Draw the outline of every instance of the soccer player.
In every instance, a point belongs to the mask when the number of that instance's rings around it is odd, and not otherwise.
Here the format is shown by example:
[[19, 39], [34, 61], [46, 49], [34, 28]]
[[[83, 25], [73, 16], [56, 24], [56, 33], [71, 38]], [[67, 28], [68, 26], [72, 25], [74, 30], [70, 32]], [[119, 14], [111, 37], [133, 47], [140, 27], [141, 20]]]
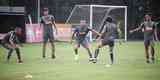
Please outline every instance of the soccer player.
[[111, 17], [107, 17], [102, 31], [101, 33], [102, 35], [98, 38], [99, 42], [97, 47], [95, 51], [93, 63], [96, 63], [97, 62], [97, 58], [99, 53], [99, 49], [107, 45], [109, 46], [109, 50], [111, 63], [109, 64], [113, 64], [114, 60], [114, 56], [113, 52], [114, 46], [114, 41], [117, 36], [117, 32], [119, 35], [119, 31], [116, 24], [114, 22], [113, 24], [113, 19]]
[[22, 59], [21, 58], [19, 45], [18, 45], [20, 42], [18, 38], [19, 35], [21, 35], [21, 28], [17, 28], [19, 27], [15, 28], [15, 30], [13, 31], [8, 32], [4, 37], [1, 42], [2, 46], [8, 50], [7, 62], [9, 62], [11, 56], [14, 50], [15, 50], [17, 55], [18, 61], [18, 63], [22, 63]]
[[91, 51], [89, 47], [90, 45], [87, 34], [90, 32], [88, 31], [91, 31], [96, 34], [99, 35], [101, 35], [99, 33], [92, 29], [90, 29], [85, 20], [80, 20], [80, 26], [77, 26], [72, 36], [72, 40], [75, 35], [75, 37], [76, 43], [74, 48], [75, 54], [75, 59], [77, 62], [78, 58], [78, 49], [80, 46], [81, 45], [87, 50], [89, 57], [89, 61], [93, 60], [92, 59], [92, 55]]
[[155, 21], [154, 23], [151, 19], [153, 18], [148, 14], [147, 13], [144, 17], [144, 22], [142, 22], [140, 26], [138, 28], [131, 30], [130, 29], [130, 33], [132, 33], [136, 31], [141, 30], [144, 32], [144, 44], [145, 48], [146, 60], [147, 63], [150, 63], [149, 50], [150, 47], [151, 55], [151, 59], [154, 64], [155, 59], [154, 55], [155, 57], [154, 43], [154, 35], [157, 40], [156, 26]]
[[[43, 24], [43, 52], [42, 57], [45, 58], [46, 57], [45, 53], [46, 49], [46, 45], [49, 39], [50, 45], [51, 43], [52, 51], [51, 58], [54, 59], [55, 59], [56, 55], [55, 57], [55, 51], [54, 38], [53, 31], [55, 31], [57, 35], [57, 28], [55, 24], [55, 20], [54, 16], [50, 15], [49, 16], [49, 11], [47, 7], [44, 7], [43, 10], [43, 16], [41, 18], [41, 27]], [[53, 28], [54, 26], [54, 30]]]

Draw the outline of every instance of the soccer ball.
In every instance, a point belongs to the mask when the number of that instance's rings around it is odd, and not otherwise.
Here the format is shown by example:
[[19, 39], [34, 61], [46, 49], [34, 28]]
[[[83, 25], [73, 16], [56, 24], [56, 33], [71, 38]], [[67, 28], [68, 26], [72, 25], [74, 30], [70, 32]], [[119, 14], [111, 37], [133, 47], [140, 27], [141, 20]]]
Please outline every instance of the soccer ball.
[[112, 66], [110, 64], [106, 64], [105, 67], [107, 67], [107, 68]]
[[32, 77], [32, 75], [30, 74], [28, 74], [24, 77], [27, 79], [31, 79]]

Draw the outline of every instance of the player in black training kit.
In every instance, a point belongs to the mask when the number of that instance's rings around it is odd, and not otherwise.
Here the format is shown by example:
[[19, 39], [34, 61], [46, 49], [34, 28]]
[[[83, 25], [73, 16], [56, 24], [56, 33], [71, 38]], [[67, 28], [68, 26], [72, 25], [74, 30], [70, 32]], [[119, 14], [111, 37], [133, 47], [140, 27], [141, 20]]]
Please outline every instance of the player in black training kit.
[[97, 62], [97, 58], [99, 53], [99, 49], [107, 45], [109, 46], [110, 55], [111, 63], [112, 65], [114, 61], [114, 56], [113, 52], [114, 46], [114, 40], [115, 40], [117, 36], [117, 32], [119, 35], [119, 32], [117, 31], [119, 31], [116, 24], [114, 23], [113, 22], [112, 18], [110, 17], [108, 17], [105, 22], [105, 24], [103, 30], [101, 34], [103, 34], [97, 39], [101, 41], [100, 42], [98, 45], [96, 50], [95, 51], [94, 59], [93, 63], [96, 63]]
[[98, 32], [92, 29], [90, 29], [88, 25], [87, 25], [85, 20], [81, 20], [80, 23], [80, 25], [76, 27], [76, 28], [72, 36], [72, 40], [75, 35], [75, 38], [76, 42], [74, 52], [75, 50], [75, 59], [77, 62], [78, 58], [78, 49], [80, 46], [81, 45], [88, 51], [89, 57], [90, 62], [92, 59], [92, 55], [89, 47], [89, 43], [87, 35], [89, 32], [90, 31], [91, 31], [96, 34], [99, 35], [100, 35]]
[[3, 38], [1, 42], [2, 46], [8, 50], [9, 52], [8, 53], [7, 60], [8, 62], [10, 58], [14, 50], [15, 50], [17, 55], [18, 61], [18, 63], [22, 63], [22, 61], [20, 53], [20, 49], [18, 45], [19, 43], [20, 45], [20, 42], [18, 38], [18, 35], [21, 35], [21, 29], [19, 28], [15, 28], [15, 30], [13, 31], [8, 32], [4, 38]]
[[[43, 12], [43, 16], [41, 18], [41, 26], [43, 23], [43, 52], [42, 57], [45, 58], [46, 57], [45, 54], [46, 49], [46, 45], [48, 41], [49, 40], [51, 44], [52, 48], [52, 55], [51, 56], [53, 60], [56, 56], [55, 55], [55, 48], [54, 41], [54, 37], [53, 33], [54, 31], [55, 30], [57, 35], [57, 28], [55, 24], [55, 21], [54, 16], [50, 15], [49, 16], [49, 12], [48, 8], [45, 7]], [[53, 29], [54, 26], [54, 28], [55, 29], [53, 30]]]

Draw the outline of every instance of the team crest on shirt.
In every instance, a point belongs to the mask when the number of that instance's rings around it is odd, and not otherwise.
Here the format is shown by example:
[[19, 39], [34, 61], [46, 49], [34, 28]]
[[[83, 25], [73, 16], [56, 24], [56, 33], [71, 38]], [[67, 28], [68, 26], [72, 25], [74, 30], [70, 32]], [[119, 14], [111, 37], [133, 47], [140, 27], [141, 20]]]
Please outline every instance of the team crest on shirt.
[[151, 27], [147, 27], [145, 28], [148, 32], [148, 30], [153, 30], [153, 28]]
[[51, 24], [52, 22], [51, 21], [51, 17], [49, 16], [45, 16], [44, 19], [45, 24]]

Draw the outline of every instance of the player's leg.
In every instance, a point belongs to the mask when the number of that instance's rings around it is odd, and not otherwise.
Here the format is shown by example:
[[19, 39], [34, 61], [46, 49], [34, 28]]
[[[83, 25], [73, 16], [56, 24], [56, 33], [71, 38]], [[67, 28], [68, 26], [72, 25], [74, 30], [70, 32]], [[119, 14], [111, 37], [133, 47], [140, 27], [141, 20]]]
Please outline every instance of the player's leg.
[[7, 61], [8, 63], [13, 52], [13, 49], [9, 49], [7, 57]]
[[114, 47], [114, 41], [110, 41], [109, 43], [109, 47], [110, 59], [112, 65], [114, 62], [114, 55], [113, 51]]
[[55, 46], [54, 41], [49, 42], [51, 43], [52, 50], [52, 54], [51, 55], [52, 59], [56, 58], [55, 53]]
[[150, 42], [147, 40], [145, 40], [144, 43], [145, 49], [146, 61], [148, 63], [150, 63], [149, 58], [149, 46]]
[[107, 45], [108, 43], [104, 40], [103, 39], [99, 41], [96, 49], [95, 52], [94, 58], [97, 58], [99, 53], [99, 49]]
[[96, 49], [95, 50], [94, 58], [96, 59], [98, 57], [99, 51], [99, 50], [102, 46], [102, 42], [99, 42]]
[[97, 46], [95, 50], [93, 63], [96, 63], [97, 62], [97, 58], [99, 54], [99, 49], [103, 47], [105, 44], [104, 45], [103, 40], [99, 41]]
[[55, 54], [55, 50], [54, 37], [52, 33], [51, 33], [49, 37], [50, 42], [52, 49], [51, 47], [52, 51], [52, 52], [51, 56], [53, 60], [54, 59], [56, 58]]
[[48, 39], [48, 38], [47, 34], [44, 34], [43, 37], [43, 42], [42, 53], [42, 57], [45, 58], [46, 56], [45, 51], [46, 53], [46, 47]]
[[78, 59], [78, 49], [80, 46], [81, 45], [77, 42], [76, 41], [74, 48], [75, 56], [74, 60], [75, 59], [76, 62]]
[[17, 55], [18, 61], [18, 63], [22, 63], [21, 55], [20, 50], [18, 47], [16, 48], [15, 49]]
[[151, 59], [154, 64], [155, 59], [155, 55], [154, 42], [152, 41], [150, 41], [151, 51]]
[[42, 51], [43, 49], [42, 57], [45, 58], [46, 56], [45, 51], [46, 53], [46, 48], [47, 42], [43, 42], [43, 47]]
[[7, 61], [8, 62], [9, 61], [11, 56], [13, 52], [13, 49], [8, 43], [2, 42], [2, 47], [3, 47], [8, 50]]
[[81, 44], [87, 51], [89, 56], [89, 61], [92, 61], [92, 54], [90, 48], [90, 44], [88, 40], [89, 39], [86, 39], [82, 41]]

